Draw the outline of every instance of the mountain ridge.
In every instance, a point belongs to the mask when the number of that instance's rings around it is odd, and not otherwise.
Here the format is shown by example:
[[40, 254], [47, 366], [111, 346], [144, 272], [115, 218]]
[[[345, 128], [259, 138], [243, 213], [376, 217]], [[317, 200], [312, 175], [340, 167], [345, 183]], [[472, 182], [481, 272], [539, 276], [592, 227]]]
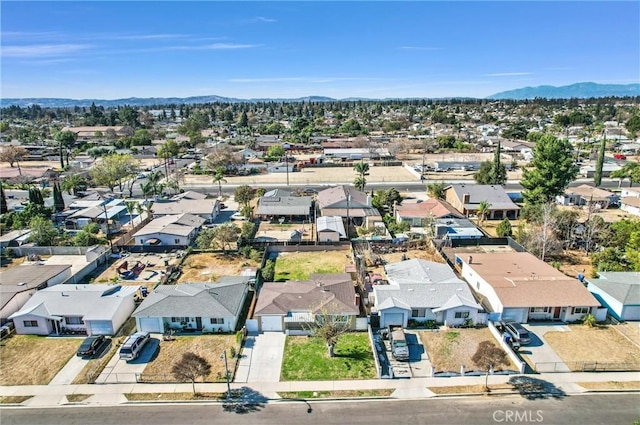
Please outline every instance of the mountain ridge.
[[487, 99], [496, 100], [521, 100], [539, 98], [556, 99], [583, 98], [640, 96], [640, 83], [628, 84], [601, 84], [590, 82], [584, 82], [561, 86], [544, 85], [532, 87], [526, 87], [500, 92], [487, 97]]

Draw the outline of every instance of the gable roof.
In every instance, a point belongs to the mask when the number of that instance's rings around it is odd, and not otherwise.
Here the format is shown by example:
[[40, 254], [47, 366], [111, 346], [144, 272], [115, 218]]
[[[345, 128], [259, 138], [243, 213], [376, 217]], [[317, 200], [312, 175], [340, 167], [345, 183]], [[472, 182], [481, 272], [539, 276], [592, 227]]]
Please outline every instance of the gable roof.
[[[206, 199], [207, 195], [199, 192], [191, 191], [186, 191], [184, 192], [176, 195], [171, 198], [176, 201], [181, 200], [202, 200]], [[156, 205], [160, 203], [157, 203], [153, 205]]]
[[188, 213], [191, 214], [198, 214], [211, 215], [214, 210], [216, 203], [220, 201], [216, 199], [180, 199], [180, 200], [165, 202], [157, 202], [153, 204], [153, 215], [168, 215]]
[[403, 218], [421, 218], [432, 217], [436, 218], [447, 217], [452, 217], [463, 218], [464, 216], [458, 212], [455, 208], [448, 203], [438, 199], [432, 198], [422, 202], [402, 204], [396, 207], [396, 215]]
[[640, 305], [640, 272], [599, 272], [599, 279], [587, 279], [588, 282], [596, 286], [624, 305]]
[[316, 226], [317, 232], [324, 232], [331, 231], [336, 232], [342, 237], [346, 237], [346, 233], [343, 221], [341, 217], [337, 216], [322, 216], [317, 218], [316, 222]]
[[301, 215], [308, 216], [311, 210], [312, 198], [305, 196], [298, 197], [290, 196], [264, 196], [258, 200], [258, 204], [256, 214], [261, 215]]
[[214, 283], [185, 283], [177, 285], [161, 285], [149, 294], [132, 315], [134, 317], [179, 317], [188, 316], [221, 318], [228, 317], [236, 317], [241, 310], [248, 288], [248, 283], [251, 278], [247, 276], [224, 276]]
[[566, 195], [575, 194], [579, 195], [586, 200], [590, 198], [595, 201], [608, 200], [616, 195], [612, 192], [584, 184], [576, 187], [567, 188], [564, 193]]
[[347, 201], [348, 196], [350, 196], [350, 207], [356, 208], [361, 207], [371, 207], [368, 196], [365, 192], [361, 192], [350, 186], [344, 185], [340, 185], [320, 191], [317, 196], [318, 204], [321, 209], [328, 208], [340, 203]]
[[114, 315], [120, 308], [123, 303], [131, 301], [139, 287], [135, 286], [105, 285], [98, 284], [80, 285], [60, 284], [35, 292], [32, 296], [19, 311], [9, 317], [14, 318], [29, 314], [54, 319], [59, 319], [63, 316], [79, 316], [85, 320], [112, 320]]
[[201, 226], [206, 220], [198, 216], [187, 214], [182, 214], [178, 215], [168, 215], [154, 219], [133, 235], [135, 236], [133, 237], [159, 233], [182, 236], [187, 236], [195, 229]]
[[461, 203], [464, 195], [468, 194], [469, 198], [468, 202], [463, 204], [465, 208], [471, 210], [475, 210], [481, 202], [486, 201], [491, 204], [489, 210], [518, 210], [520, 209], [509, 197], [502, 186], [498, 185], [455, 184], [446, 187], [445, 191], [453, 191]]
[[468, 254], [456, 253], [457, 259], [468, 265], [474, 272], [491, 286], [505, 308], [514, 307], [584, 306], [595, 307], [601, 305], [578, 279], [568, 277], [555, 268], [527, 252], [501, 252], [499, 253], [472, 253], [472, 263], [468, 264]]
[[411, 259], [404, 261], [385, 265], [384, 268], [389, 282], [394, 284], [417, 283], [424, 284], [462, 282], [447, 264], [428, 261], [420, 259]]
[[332, 274], [312, 274], [309, 281], [265, 282], [261, 290], [255, 310], [256, 315], [274, 314], [279, 315], [285, 315], [293, 311], [311, 311], [317, 314], [325, 309], [332, 314], [348, 314], [355, 315], [359, 313], [359, 309], [355, 304], [355, 294], [354, 285], [350, 275], [346, 273], [336, 273]]

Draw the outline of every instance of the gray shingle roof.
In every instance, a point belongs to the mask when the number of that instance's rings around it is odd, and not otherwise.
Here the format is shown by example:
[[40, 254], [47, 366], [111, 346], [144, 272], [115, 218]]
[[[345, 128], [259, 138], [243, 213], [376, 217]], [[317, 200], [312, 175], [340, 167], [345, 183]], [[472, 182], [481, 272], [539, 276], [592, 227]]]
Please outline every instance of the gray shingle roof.
[[186, 214], [181, 214], [179, 215], [168, 215], [154, 219], [140, 230], [133, 235], [135, 236], [141, 236], [158, 233], [164, 233], [174, 235], [187, 236], [196, 228], [200, 227], [206, 220], [196, 215]]
[[350, 195], [350, 207], [356, 208], [359, 207], [371, 207], [368, 203], [368, 197], [366, 193], [361, 192], [350, 186], [344, 185], [340, 185], [323, 190], [318, 193], [318, 206], [322, 209], [346, 202], [348, 196]]
[[236, 317], [240, 311], [248, 289], [248, 282], [251, 278], [244, 276], [225, 276], [215, 283], [187, 283], [176, 285], [163, 285], [153, 290], [131, 316], [136, 317], [180, 317], [184, 316], [207, 317]]
[[428, 284], [437, 283], [460, 282], [460, 280], [447, 264], [434, 262], [418, 259], [412, 259], [385, 265], [385, 271], [389, 281], [396, 284], [415, 283], [419, 283]]
[[598, 279], [586, 279], [592, 284], [598, 287], [607, 293], [612, 297], [624, 305], [640, 305], [640, 272], [601, 272]]
[[287, 215], [308, 216], [310, 213], [312, 201], [312, 197], [274, 196], [265, 196], [259, 199], [256, 213], [259, 215]]
[[490, 210], [519, 210], [518, 206], [514, 204], [507, 194], [502, 186], [498, 185], [487, 185], [465, 184], [455, 184], [448, 187], [446, 190], [453, 190], [457, 198], [463, 201], [463, 194], [469, 194], [469, 202], [464, 204], [466, 209], [475, 210], [481, 202], [486, 201], [491, 203]]

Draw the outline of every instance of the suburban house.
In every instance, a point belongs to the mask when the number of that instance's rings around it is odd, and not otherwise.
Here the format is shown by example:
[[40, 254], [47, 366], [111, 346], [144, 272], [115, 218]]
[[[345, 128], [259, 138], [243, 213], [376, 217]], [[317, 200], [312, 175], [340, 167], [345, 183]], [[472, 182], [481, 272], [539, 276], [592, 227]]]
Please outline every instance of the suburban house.
[[563, 194], [556, 196], [556, 202], [562, 205], [573, 205], [580, 206], [584, 205], [589, 206], [596, 206], [600, 208], [607, 208], [612, 204], [616, 204], [619, 200], [619, 196], [612, 192], [599, 188], [593, 187], [585, 184], [575, 187], [568, 187]]
[[464, 216], [449, 204], [443, 200], [432, 198], [422, 202], [412, 203], [405, 203], [398, 205], [394, 208], [394, 214], [397, 222], [408, 222], [411, 227], [423, 227], [425, 222], [435, 219], [442, 218], [463, 218]]
[[116, 233], [120, 231], [123, 222], [128, 221], [128, 214], [126, 206], [123, 199], [114, 199], [112, 200], [86, 201], [76, 201], [69, 206], [70, 209], [86, 204], [90, 206], [76, 210], [67, 216], [65, 220], [65, 227], [69, 230], [79, 230], [91, 223], [97, 223], [103, 233]]
[[469, 254], [455, 253], [455, 264], [461, 271], [461, 275], [468, 283], [486, 309], [505, 319], [512, 319], [522, 323], [538, 320], [553, 320], [569, 322], [579, 320], [585, 315], [590, 313], [595, 315], [600, 304], [579, 280], [567, 276], [555, 268], [527, 252], [498, 252], [494, 253], [477, 253]]
[[154, 218], [158, 218], [171, 215], [187, 214], [197, 216], [203, 219], [207, 223], [213, 222], [217, 216], [220, 210], [220, 203], [218, 199], [200, 199], [180, 198], [182, 199], [171, 201], [163, 201], [155, 202], [152, 207], [153, 215]]
[[6, 321], [8, 317], [23, 307], [32, 294], [39, 290], [62, 283], [71, 277], [71, 265], [22, 265], [10, 268], [0, 274], [0, 322]]
[[187, 247], [193, 243], [201, 226], [205, 223], [205, 219], [195, 215], [185, 213], [178, 215], [167, 215], [154, 219], [133, 235], [134, 239], [136, 245], [162, 245]]
[[31, 230], [27, 229], [20, 229], [18, 230], [12, 230], [4, 234], [0, 235], [0, 249], [4, 249], [8, 247], [14, 247], [22, 245], [28, 241]]
[[309, 281], [265, 282], [261, 290], [255, 309], [254, 316], [258, 322], [259, 330], [263, 332], [268, 331], [306, 332], [315, 322], [318, 316], [328, 314], [349, 322], [350, 328], [355, 329], [357, 317], [359, 313], [359, 301], [356, 296], [352, 279], [348, 273], [336, 273], [332, 274], [311, 274]]
[[378, 210], [372, 206], [372, 198], [364, 192], [359, 191], [350, 186], [343, 185], [333, 187], [320, 191], [317, 196], [317, 202], [321, 216], [338, 216], [350, 220], [354, 225], [359, 226], [363, 225], [370, 229], [377, 225], [375, 223], [384, 223]]
[[479, 312], [483, 309], [476, 301], [466, 282], [459, 279], [447, 264], [437, 263], [419, 259], [412, 259], [386, 265], [385, 268], [388, 284], [373, 284], [370, 300], [374, 306], [372, 310], [378, 312], [380, 319], [380, 326], [396, 325], [407, 327], [408, 321], [413, 320], [418, 322], [433, 321], [450, 326], [454, 326], [469, 323], [484, 323], [484, 317], [479, 319]]
[[207, 195], [203, 193], [192, 191], [186, 191], [175, 195], [171, 198], [173, 201], [186, 200], [202, 200], [207, 198]]
[[501, 220], [505, 218], [513, 219], [517, 219], [520, 208], [515, 204], [507, 194], [502, 186], [498, 185], [485, 185], [455, 184], [447, 187], [444, 191], [444, 199], [459, 212], [467, 217], [478, 214], [478, 209], [481, 202], [487, 202], [489, 205], [487, 219], [497, 219]]
[[439, 218], [433, 221], [433, 234], [435, 238], [444, 240], [453, 239], [478, 239], [484, 236], [483, 232], [470, 220], [466, 218]]
[[[602, 177], [610, 177], [611, 173], [618, 170], [622, 168], [621, 166], [616, 163], [610, 162], [604, 162], [602, 169]], [[596, 165], [587, 165], [580, 168], [579, 175], [588, 178], [593, 178], [595, 174], [596, 170]]]
[[382, 159], [390, 159], [393, 157], [387, 148], [325, 148], [323, 151], [323, 156], [324, 160], [356, 161], [356, 160], [369, 159], [375, 160]]
[[9, 317], [14, 321], [17, 334], [47, 335], [54, 334], [59, 334], [66, 330], [84, 331], [89, 335], [115, 335], [119, 329], [131, 315], [135, 308], [134, 298], [138, 286], [128, 286], [97, 284], [80, 285], [70, 284], [62, 284], [40, 290], [33, 294], [21, 309]]
[[239, 319], [249, 291], [249, 284], [252, 278], [248, 276], [224, 276], [216, 282], [202, 283], [187, 283], [175, 285], [160, 285], [150, 293], [132, 315], [135, 319], [137, 330], [155, 333], [162, 333], [169, 329], [180, 331], [217, 332], [233, 332], [239, 328]]
[[584, 279], [588, 282], [587, 288], [601, 303], [607, 307], [610, 314], [619, 320], [626, 321], [640, 321], [640, 272], [598, 272], [598, 278], [588, 278]]
[[621, 194], [620, 205], [620, 209], [636, 216], [640, 216], [640, 189], [635, 190], [630, 188], [623, 188]]
[[322, 216], [317, 218], [316, 223], [317, 238], [316, 240], [320, 242], [338, 242], [342, 239], [348, 239], [342, 218], [337, 216]]
[[283, 219], [287, 222], [311, 221], [313, 197], [305, 196], [293, 196], [289, 193], [278, 191], [267, 192], [263, 197], [259, 198], [255, 214], [262, 220], [276, 220]]

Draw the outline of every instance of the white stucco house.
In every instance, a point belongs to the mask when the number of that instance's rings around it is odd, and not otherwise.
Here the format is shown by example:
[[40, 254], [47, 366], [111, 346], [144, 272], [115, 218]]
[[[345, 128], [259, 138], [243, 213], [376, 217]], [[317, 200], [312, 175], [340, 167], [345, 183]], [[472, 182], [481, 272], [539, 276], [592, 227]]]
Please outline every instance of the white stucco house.
[[619, 320], [626, 321], [640, 321], [640, 272], [600, 272], [598, 278], [587, 278], [588, 285], [587, 288], [601, 303], [607, 307], [610, 314]]
[[205, 223], [205, 219], [198, 216], [184, 213], [186, 214], [164, 216], [154, 219], [141, 229], [134, 234], [134, 241], [136, 245], [156, 245], [179, 246], [186, 247], [192, 244], [196, 237], [201, 226]]

